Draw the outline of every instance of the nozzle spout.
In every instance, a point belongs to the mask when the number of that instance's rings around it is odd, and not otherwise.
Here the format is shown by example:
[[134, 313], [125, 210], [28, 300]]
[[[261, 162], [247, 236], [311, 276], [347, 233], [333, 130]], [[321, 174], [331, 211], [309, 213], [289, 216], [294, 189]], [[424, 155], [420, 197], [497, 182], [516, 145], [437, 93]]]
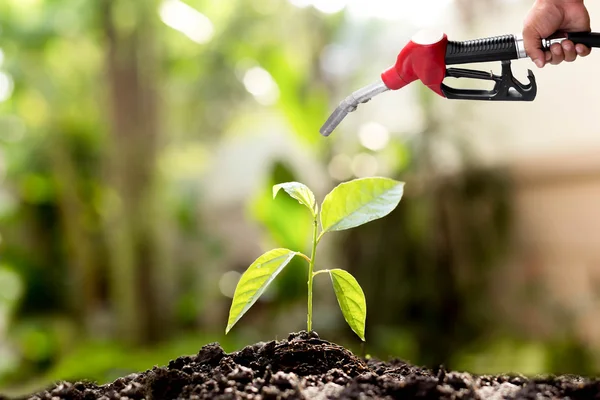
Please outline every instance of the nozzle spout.
[[347, 114], [356, 110], [359, 104], [368, 102], [375, 96], [388, 90], [389, 90], [382, 80], [379, 81], [364, 87], [354, 92], [343, 100], [326, 121], [320, 130], [321, 135], [325, 136], [329, 136], [342, 121], [345, 118]]

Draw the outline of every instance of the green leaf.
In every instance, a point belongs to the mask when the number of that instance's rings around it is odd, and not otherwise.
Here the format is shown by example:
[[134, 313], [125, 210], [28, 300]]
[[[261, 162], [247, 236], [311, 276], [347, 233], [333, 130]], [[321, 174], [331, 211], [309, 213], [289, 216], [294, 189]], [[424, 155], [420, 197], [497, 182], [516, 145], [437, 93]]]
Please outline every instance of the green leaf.
[[313, 216], [315, 216], [317, 212], [317, 207], [314, 194], [307, 186], [301, 183], [297, 182], [286, 182], [288, 183], [283, 183], [273, 186], [273, 198], [275, 198], [280, 189], [284, 189], [289, 195], [310, 209]]
[[353, 276], [345, 270], [337, 269], [331, 269], [329, 272], [337, 300], [343, 315], [346, 321], [353, 331], [360, 337], [362, 341], [365, 341], [366, 303], [365, 297], [361, 287]]
[[274, 279], [292, 259], [298, 253], [287, 249], [279, 248], [268, 251], [256, 259], [244, 273], [241, 277], [237, 285], [231, 305], [226, 333], [227, 334], [231, 329], [258, 299]]
[[343, 183], [334, 188], [325, 198], [322, 205], [321, 222], [323, 232], [349, 229], [386, 216], [398, 205], [403, 193], [404, 183], [387, 178], [374, 177], [370, 178], [362, 178]]

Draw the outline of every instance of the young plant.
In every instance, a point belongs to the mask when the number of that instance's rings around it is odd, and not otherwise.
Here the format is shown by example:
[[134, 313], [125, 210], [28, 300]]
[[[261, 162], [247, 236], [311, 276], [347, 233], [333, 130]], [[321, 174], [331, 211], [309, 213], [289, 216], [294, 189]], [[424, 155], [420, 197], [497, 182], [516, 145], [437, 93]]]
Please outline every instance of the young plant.
[[[308, 298], [307, 331], [312, 331], [312, 314], [313, 280], [315, 276], [325, 273], [329, 274], [338, 303], [344, 317], [349, 327], [365, 342], [366, 301], [361, 287], [352, 275], [341, 269], [326, 269], [315, 271], [315, 259], [317, 246], [325, 233], [353, 228], [386, 216], [396, 208], [403, 194], [404, 183], [387, 178], [374, 177], [357, 179], [337, 185], [324, 199], [320, 212], [312, 191], [302, 183], [288, 182], [273, 186], [273, 199], [281, 189], [309, 209], [313, 220], [313, 230], [312, 249], [310, 257], [300, 252], [282, 248], [273, 249], [258, 257], [242, 275], [235, 290], [230, 310], [226, 335], [264, 292], [268, 286], [291, 260], [298, 255], [308, 262]], [[322, 222], [320, 232], [318, 221]]]

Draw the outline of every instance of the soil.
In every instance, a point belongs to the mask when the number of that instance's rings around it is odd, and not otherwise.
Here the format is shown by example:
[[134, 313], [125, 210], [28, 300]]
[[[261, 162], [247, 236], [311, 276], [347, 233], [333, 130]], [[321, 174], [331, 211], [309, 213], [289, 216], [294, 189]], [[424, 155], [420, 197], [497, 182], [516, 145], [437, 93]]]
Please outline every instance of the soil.
[[78, 400], [97, 399], [106, 400], [147, 399], [252, 399], [256, 400], [311, 399], [319, 400], [334, 399], [562, 399], [600, 399], [600, 381], [576, 376], [553, 376], [529, 378], [517, 375], [498, 375], [490, 376], [448, 371], [442, 368], [435, 370], [415, 366], [397, 359], [386, 361], [359, 358], [343, 347], [319, 338], [318, 334], [303, 332], [290, 334], [287, 340], [260, 342], [227, 355], [218, 343], [206, 344], [196, 355], [179, 357], [164, 367], [155, 367], [147, 371], [122, 377], [109, 384], [99, 385], [89, 382], [58, 382], [41, 392], [33, 394], [26, 398], [52, 400], [67, 399]]

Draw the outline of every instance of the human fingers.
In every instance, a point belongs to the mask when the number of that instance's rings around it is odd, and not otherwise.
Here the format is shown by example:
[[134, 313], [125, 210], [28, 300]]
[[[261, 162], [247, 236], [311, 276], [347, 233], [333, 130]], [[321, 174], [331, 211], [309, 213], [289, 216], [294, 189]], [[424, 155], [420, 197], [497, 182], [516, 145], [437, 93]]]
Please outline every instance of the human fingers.
[[574, 43], [570, 40], [566, 40], [561, 43], [562, 50], [564, 55], [564, 61], [569, 62], [573, 62], [577, 58], [577, 54]]
[[541, 48], [541, 37], [538, 31], [535, 26], [530, 23], [526, 21], [523, 31], [523, 41], [525, 50], [530, 59], [535, 63], [538, 68], [542, 68], [546, 63], [547, 60], [543, 50]]
[[591, 53], [591, 49], [586, 46], [581, 44], [577, 44], [575, 47], [575, 49], [577, 53], [577, 55], [581, 57], [585, 57], [589, 55]]
[[552, 65], [557, 65], [564, 61], [565, 57], [562, 46], [558, 43], [554, 43], [550, 48], [551, 58], [552, 59], [548, 62]]

